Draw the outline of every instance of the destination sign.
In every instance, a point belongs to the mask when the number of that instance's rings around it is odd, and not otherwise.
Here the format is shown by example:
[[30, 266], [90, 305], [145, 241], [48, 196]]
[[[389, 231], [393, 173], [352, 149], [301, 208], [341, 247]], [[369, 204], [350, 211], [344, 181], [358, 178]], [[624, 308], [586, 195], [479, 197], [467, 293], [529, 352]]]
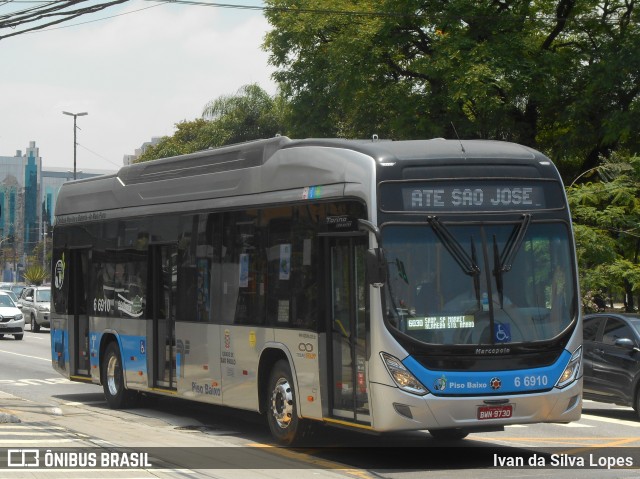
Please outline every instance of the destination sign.
[[510, 210], [533, 210], [550, 208], [563, 206], [555, 183], [512, 181], [486, 181], [468, 180], [470, 181], [420, 182], [386, 183], [381, 185], [382, 201], [382, 207], [384, 211], [427, 212], [450, 211], [487, 211]]

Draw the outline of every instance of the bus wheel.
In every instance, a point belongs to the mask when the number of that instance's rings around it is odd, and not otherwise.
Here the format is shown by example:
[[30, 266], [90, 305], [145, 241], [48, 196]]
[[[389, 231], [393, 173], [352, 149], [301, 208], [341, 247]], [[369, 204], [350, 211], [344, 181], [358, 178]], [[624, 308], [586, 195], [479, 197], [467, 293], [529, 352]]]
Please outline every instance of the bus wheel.
[[271, 372], [266, 396], [267, 404], [266, 410], [268, 423], [272, 434], [278, 443], [285, 445], [293, 445], [300, 442], [309, 426], [307, 422], [298, 418], [296, 404], [296, 399], [290, 366], [287, 361], [281, 360], [276, 362]]
[[102, 382], [105, 397], [109, 406], [113, 409], [121, 409], [126, 408], [132, 405], [135, 393], [126, 390], [124, 383], [124, 376], [120, 351], [118, 343], [114, 341], [109, 343], [106, 349], [102, 365]]
[[456, 441], [461, 440], [468, 436], [469, 432], [463, 429], [457, 428], [452, 428], [450, 429], [445, 429], [429, 430], [429, 432], [433, 437], [434, 439], [448, 441]]

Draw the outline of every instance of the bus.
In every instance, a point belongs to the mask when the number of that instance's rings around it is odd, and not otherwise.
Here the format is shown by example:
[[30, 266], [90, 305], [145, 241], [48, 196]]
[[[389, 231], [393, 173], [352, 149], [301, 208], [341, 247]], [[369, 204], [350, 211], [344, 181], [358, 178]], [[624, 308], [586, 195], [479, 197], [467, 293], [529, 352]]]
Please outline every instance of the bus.
[[276, 443], [290, 446], [304, 440], [320, 424], [378, 433], [424, 430], [436, 438], [459, 440], [474, 432], [499, 431], [512, 424], [570, 422], [580, 419], [582, 400], [582, 328], [572, 223], [561, 177], [550, 159], [531, 148], [503, 141], [438, 139], [403, 141], [327, 139], [292, 139], [280, 136], [180, 156], [124, 166], [115, 174], [64, 183], [57, 199], [53, 232], [51, 338], [52, 367], [70, 380], [101, 385], [110, 408], [131, 407], [142, 394], [162, 395], [263, 413]]

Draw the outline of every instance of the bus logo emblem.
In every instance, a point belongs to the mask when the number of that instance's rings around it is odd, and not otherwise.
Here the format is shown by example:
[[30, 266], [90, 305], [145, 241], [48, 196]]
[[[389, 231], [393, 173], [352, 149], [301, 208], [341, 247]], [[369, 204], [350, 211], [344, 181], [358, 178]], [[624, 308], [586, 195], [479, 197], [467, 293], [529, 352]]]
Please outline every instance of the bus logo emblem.
[[493, 390], [497, 390], [501, 388], [501, 381], [499, 378], [495, 377], [496, 378], [492, 378], [490, 382], [490, 385]]
[[435, 380], [434, 385], [434, 389], [438, 391], [443, 391], [446, 389], [447, 381], [446, 377], [443, 374], [441, 377]]
[[63, 252], [62, 258], [56, 262], [55, 271], [55, 277], [54, 282], [57, 289], [61, 289], [63, 285], [64, 279], [64, 271], [65, 267], [64, 254]]

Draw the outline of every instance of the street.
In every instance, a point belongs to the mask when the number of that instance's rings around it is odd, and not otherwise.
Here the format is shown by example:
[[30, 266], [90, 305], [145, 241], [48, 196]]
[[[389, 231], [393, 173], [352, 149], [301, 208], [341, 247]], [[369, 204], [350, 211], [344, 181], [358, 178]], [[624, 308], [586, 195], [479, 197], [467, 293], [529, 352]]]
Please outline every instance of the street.
[[264, 420], [258, 414], [167, 398], [145, 398], [137, 409], [113, 411], [106, 406], [101, 387], [68, 381], [51, 370], [48, 329], [35, 334], [27, 328], [23, 342], [9, 336], [0, 340], [0, 448], [38, 448], [91, 451], [66, 463], [60, 456], [58, 467], [50, 470], [26, 471], [22, 469], [3, 469], [1, 477], [87, 477], [87, 471], [71, 467], [85, 460], [100, 461], [102, 451], [123, 451], [127, 448], [145, 454], [150, 467], [133, 467], [135, 463], [112, 464], [110, 468], [90, 471], [90, 477], [138, 478], [147, 477], [323, 477], [392, 478], [459, 477], [464, 470], [471, 470], [474, 477], [493, 478], [499, 467], [501, 477], [636, 477], [640, 461], [640, 425], [632, 409], [585, 401], [581, 421], [570, 424], [542, 424], [507, 427], [504, 432], [472, 434], [457, 447], [453, 445], [444, 449], [426, 431], [379, 437], [326, 427], [321, 430], [310, 447], [302, 449], [275, 448]]

